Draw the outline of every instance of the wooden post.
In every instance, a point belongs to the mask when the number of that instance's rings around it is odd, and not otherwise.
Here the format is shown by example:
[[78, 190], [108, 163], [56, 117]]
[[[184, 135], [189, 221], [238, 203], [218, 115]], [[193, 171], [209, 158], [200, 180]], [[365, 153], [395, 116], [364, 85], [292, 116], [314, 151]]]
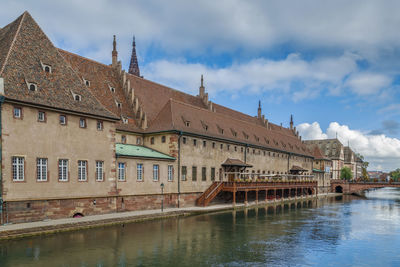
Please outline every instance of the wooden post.
[[236, 188], [234, 188], [233, 193], [233, 201], [232, 205], [235, 207], [236, 203]]
[[256, 204], [258, 204], [258, 190], [256, 190]]
[[247, 197], [248, 190], [246, 188], [245, 193], [245, 201], [244, 203], [247, 207], [248, 202], [248, 198]]
[[265, 202], [269, 201], [268, 200], [268, 189], [266, 189], [265, 192]]
[[274, 201], [276, 201], [277, 196], [276, 192], [277, 194], [277, 190], [275, 189], [274, 189]]

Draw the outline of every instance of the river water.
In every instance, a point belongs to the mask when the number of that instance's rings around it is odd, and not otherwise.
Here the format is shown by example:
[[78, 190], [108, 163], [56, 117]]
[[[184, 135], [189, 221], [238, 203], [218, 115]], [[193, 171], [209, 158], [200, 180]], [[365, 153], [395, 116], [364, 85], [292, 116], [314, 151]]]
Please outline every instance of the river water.
[[245, 210], [233, 211], [114, 226], [0, 242], [0, 266], [227, 266], [400, 266], [400, 189], [385, 188], [367, 192], [364, 198], [350, 196], [336, 197], [320, 200], [304, 201], [289, 205], [253, 208]]

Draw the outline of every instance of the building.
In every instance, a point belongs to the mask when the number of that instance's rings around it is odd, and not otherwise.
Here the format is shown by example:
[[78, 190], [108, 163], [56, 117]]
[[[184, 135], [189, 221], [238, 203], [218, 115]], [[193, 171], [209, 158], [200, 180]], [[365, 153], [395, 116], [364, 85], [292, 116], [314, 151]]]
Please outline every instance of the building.
[[330, 190], [330, 182], [332, 175], [332, 160], [325, 156], [323, 154], [319, 148], [318, 145], [312, 144], [308, 144], [307, 146], [309, 147], [310, 151], [312, 151], [314, 157], [313, 166], [313, 174], [315, 179], [317, 179], [318, 183], [318, 190], [319, 192], [328, 193]]
[[355, 154], [349, 146], [345, 146], [347, 147], [344, 147], [344, 166], [348, 167], [351, 171], [352, 175], [352, 179], [357, 179], [357, 173], [356, 156]]
[[106, 65], [55, 47], [28, 12], [24, 12], [18, 19], [0, 29], [0, 80], [2, 137], [1, 200], [2, 222], [19, 222], [133, 210], [158, 208], [163, 198], [165, 206], [174, 207], [194, 205], [196, 198], [216, 180], [236, 179], [239, 172], [255, 179], [259, 176], [287, 175], [301, 169], [304, 174], [312, 175], [314, 156], [302, 141], [291, 120], [289, 129], [272, 123], [263, 116], [260, 102], [257, 115], [253, 117], [217, 104], [209, 100], [202, 77], [197, 97], [144, 79], [140, 74], [134, 39], [129, 72], [123, 71], [118, 57], [116, 37], [114, 35], [111, 65]]
[[333, 179], [340, 179], [340, 171], [344, 166], [344, 162], [345, 158], [344, 153], [344, 147], [341, 142], [337, 139], [325, 139], [321, 140], [307, 140], [303, 142], [308, 145], [317, 145], [321, 151], [323, 156], [332, 160], [332, 164], [331, 177]]

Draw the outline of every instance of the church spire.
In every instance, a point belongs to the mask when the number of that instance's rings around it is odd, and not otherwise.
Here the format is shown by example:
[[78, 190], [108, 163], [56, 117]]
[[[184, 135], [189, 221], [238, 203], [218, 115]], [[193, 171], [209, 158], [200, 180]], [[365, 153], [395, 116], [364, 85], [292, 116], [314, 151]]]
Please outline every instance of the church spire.
[[112, 66], [115, 67], [117, 66], [118, 60], [118, 53], [116, 49], [116, 37], [117, 36], [113, 35], [113, 43], [112, 58]]
[[203, 75], [201, 75], [201, 84], [199, 88], [199, 95], [202, 99], [205, 95], [205, 88], [203, 82]]
[[290, 129], [293, 129], [293, 123], [294, 125], [293, 120], [293, 115], [291, 115], [290, 120]]
[[259, 99], [258, 112], [258, 118], [261, 118], [262, 117], [261, 112], [262, 114], [261, 106], [261, 102]]
[[136, 49], [135, 36], [133, 36], [132, 51], [131, 59], [130, 61], [130, 65], [128, 73], [135, 75], [139, 77], [140, 77], [140, 71], [139, 67], [136, 53]]

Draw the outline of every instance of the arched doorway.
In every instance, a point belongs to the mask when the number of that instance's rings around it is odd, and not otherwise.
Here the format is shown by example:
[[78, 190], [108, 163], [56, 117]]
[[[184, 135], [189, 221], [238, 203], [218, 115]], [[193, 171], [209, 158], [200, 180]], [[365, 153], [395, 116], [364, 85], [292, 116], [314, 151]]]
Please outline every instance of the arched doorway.
[[343, 193], [343, 187], [341, 186], [336, 186], [335, 188], [335, 192], [338, 193]]

